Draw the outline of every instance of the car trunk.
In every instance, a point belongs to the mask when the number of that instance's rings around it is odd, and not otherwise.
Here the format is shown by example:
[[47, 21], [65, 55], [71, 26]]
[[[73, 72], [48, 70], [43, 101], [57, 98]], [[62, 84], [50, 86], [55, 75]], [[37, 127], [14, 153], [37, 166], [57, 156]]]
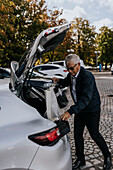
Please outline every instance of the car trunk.
[[65, 25], [51, 28], [49, 28], [41, 32], [36, 39], [28, 49], [22, 57], [19, 63], [15, 61], [12, 61], [11, 66], [11, 71], [10, 88], [14, 93], [24, 101], [33, 107], [37, 109], [40, 114], [44, 117], [50, 118], [50, 119], [55, 116], [51, 111], [51, 101], [51, 94], [53, 95], [52, 98], [54, 97], [53, 90], [51, 85], [52, 84], [39, 79], [31, 79], [31, 76], [29, 76], [33, 73], [31, 71], [34, 66], [36, 61], [40, 58], [43, 57], [43, 54], [49, 51], [51, 51], [55, 49], [57, 45], [61, 43], [63, 40], [70, 25], [68, 24]]

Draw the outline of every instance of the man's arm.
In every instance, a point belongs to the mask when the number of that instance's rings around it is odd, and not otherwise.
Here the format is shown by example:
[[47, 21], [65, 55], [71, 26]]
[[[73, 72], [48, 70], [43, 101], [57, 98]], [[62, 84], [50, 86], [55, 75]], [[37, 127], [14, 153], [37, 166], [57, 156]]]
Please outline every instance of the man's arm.
[[59, 79], [55, 77], [52, 78], [53, 82], [58, 84], [61, 88], [68, 87], [69, 85], [70, 79], [70, 75], [68, 73], [67, 77], [66, 77], [63, 79]]
[[73, 113], [77, 114], [81, 111], [87, 107], [90, 102], [93, 95], [94, 89], [95, 80], [93, 75], [91, 74], [87, 75], [85, 75], [83, 83], [82, 95], [80, 99], [78, 100], [77, 100], [76, 104], [71, 106], [69, 110], [67, 111], [71, 116]]

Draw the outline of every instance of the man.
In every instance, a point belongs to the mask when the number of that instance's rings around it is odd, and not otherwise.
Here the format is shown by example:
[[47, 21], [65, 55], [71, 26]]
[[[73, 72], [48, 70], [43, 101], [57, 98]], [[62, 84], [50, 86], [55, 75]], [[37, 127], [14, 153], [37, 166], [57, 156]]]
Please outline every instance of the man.
[[103, 168], [104, 170], [108, 170], [111, 168], [112, 164], [111, 159], [111, 155], [109, 151], [105, 141], [102, 136], [99, 132], [100, 109], [100, 97], [98, 92], [93, 74], [84, 68], [80, 66], [80, 57], [74, 54], [71, 54], [67, 56], [65, 60], [67, 68], [69, 72], [69, 73], [65, 79], [61, 80], [57, 79], [58, 78], [53, 78], [53, 80], [56, 84], [57, 81], [59, 85], [63, 87], [68, 86], [70, 86], [70, 90], [72, 97], [74, 101], [74, 105], [72, 105], [68, 111], [61, 115], [61, 119], [63, 120], [67, 120], [73, 114], [75, 114], [74, 125], [74, 135], [76, 151], [77, 160], [75, 162], [74, 170], [86, 164], [85, 162], [84, 147], [83, 133], [85, 126], [86, 126], [92, 138], [96, 143], [98, 145], [104, 156], [104, 164]]

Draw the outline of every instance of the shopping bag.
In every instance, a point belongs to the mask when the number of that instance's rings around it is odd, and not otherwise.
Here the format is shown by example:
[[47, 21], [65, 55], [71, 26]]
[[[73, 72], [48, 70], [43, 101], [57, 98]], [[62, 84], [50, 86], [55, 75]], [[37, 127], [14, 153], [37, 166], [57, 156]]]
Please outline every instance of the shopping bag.
[[54, 90], [57, 100], [59, 107], [62, 108], [66, 107], [68, 104], [68, 100], [65, 93], [63, 93], [65, 92], [60, 89], [61, 88], [55, 87]]

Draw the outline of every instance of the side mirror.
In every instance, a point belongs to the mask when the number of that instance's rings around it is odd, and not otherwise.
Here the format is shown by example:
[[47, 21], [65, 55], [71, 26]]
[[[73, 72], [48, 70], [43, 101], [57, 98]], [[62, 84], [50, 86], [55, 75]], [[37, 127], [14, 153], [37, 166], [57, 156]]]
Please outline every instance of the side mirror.
[[19, 63], [15, 61], [12, 61], [11, 64], [11, 71], [10, 84], [11, 86], [9, 87], [12, 87], [12, 90], [15, 90], [15, 84], [18, 80], [18, 78], [16, 74], [17, 73], [15, 73], [19, 66]]

